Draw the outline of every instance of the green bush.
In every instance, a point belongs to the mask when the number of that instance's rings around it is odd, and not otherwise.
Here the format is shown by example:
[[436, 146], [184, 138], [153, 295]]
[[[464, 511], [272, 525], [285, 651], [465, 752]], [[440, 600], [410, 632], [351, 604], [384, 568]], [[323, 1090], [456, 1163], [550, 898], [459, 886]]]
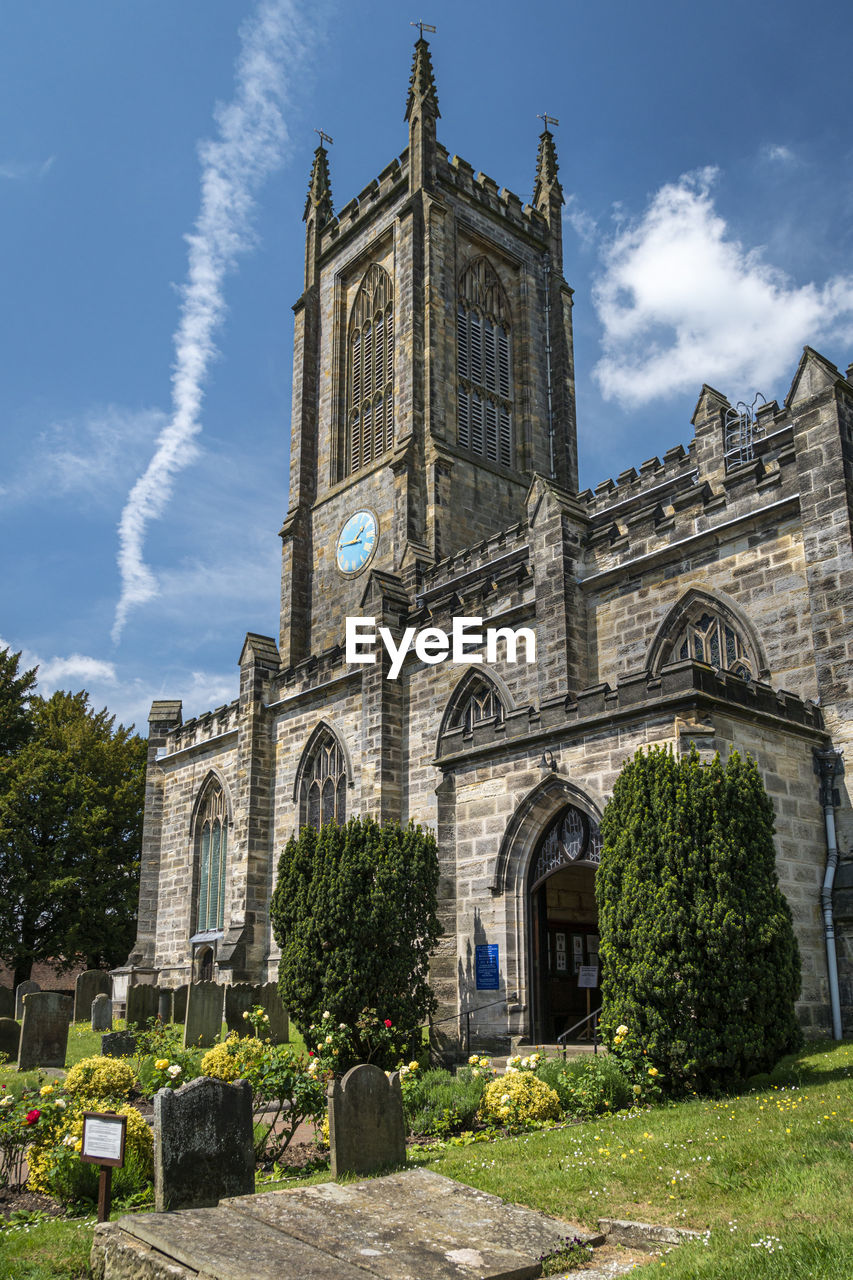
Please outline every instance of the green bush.
[[529, 1125], [559, 1118], [560, 1108], [558, 1094], [530, 1070], [510, 1072], [490, 1082], [485, 1088], [480, 1108], [480, 1116], [485, 1121], [516, 1129]]
[[636, 1100], [630, 1083], [616, 1061], [601, 1054], [590, 1058], [569, 1059], [564, 1065], [557, 1082], [553, 1086], [558, 1094], [561, 1107], [565, 1114], [579, 1118], [587, 1118], [597, 1115], [616, 1112], [630, 1107]]
[[94, 1056], [82, 1059], [71, 1068], [67, 1075], [64, 1086], [67, 1093], [82, 1102], [97, 1102], [128, 1097], [136, 1083], [136, 1074], [130, 1063], [124, 1059], [105, 1056]]
[[[310, 1048], [317, 1049], [315, 1028], [327, 1017], [353, 1031], [352, 1059], [363, 1062], [372, 1051], [378, 1066], [394, 1069], [402, 1059], [412, 1056], [413, 1041], [421, 1042], [418, 1028], [437, 1005], [428, 983], [429, 958], [441, 933], [436, 913], [439, 868], [436, 842], [431, 833], [414, 824], [378, 823], [370, 818], [352, 818], [345, 826], [323, 825], [319, 831], [306, 827], [289, 841], [281, 857], [270, 913], [275, 937], [281, 948], [279, 988], [285, 1005]], [[375, 1011], [380, 1025], [394, 1033], [379, 1054], [373, 1037], [369, 1042], [358, 1026], [366, 1010]], [[344, 1071], [351, 1062], [342, 1060], [339, 1070]]]
[[770, 1069], [780, 1056], [802, 1042], [793, 1007], [801, 985], [799, 957], [789, 908], [776, 882], [773, 811], [754, 762], [733, 752], [724, 767], [718, 758], [705, 766], [695, 753], [682, 761], [661, 748], [639, 753], [623, 769], [602, 819], [603, 850], [596, 881], [602, 968], [602, 1036], [612, 1046], [618, 1024], [627, 1024], [649, 1066], [659, 1071], [659, 1081], [670, 1093], [733, 1087], [751, 1075]]
[[405, 1120], [409, 1132], [419, 1136], [445, 1137], [473, 1128], [487, 1083], [487, 1077], [466, 1072], [453, 1076], [448, 1070], [434, 1069], [420, 1074], [413, 1073], [404, 1077], [402, 1084]]

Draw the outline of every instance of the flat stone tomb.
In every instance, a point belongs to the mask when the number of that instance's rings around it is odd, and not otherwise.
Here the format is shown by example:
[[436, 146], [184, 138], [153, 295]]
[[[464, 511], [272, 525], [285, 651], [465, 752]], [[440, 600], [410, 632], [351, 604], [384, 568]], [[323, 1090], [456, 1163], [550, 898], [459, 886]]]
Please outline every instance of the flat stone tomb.
[[157, 1280], [167, 1273], [171, 1280], [280, 1280], [284, 1274], [306, 1280], [365, 1280], [366, 1275], [388, 1280], [532, 1280], [541, 1274], [540, 1257], [568, 1236], [599, 1240], [577, 1226], [509, 1203], [427, 1170], [414, 1169], [358, 1183], [328, 1184], [225, 1200], [215, 1208], [127, 1216], [97, 1228], [92, 1254], [95, 1273], [107, 1280], [133, 1275], [135, 1280]]

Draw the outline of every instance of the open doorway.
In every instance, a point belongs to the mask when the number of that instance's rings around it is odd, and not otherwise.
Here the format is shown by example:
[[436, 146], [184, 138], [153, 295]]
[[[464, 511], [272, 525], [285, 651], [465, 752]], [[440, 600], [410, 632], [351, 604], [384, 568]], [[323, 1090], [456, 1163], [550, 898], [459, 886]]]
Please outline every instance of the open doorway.
[[[557, 1037], [599, 1006], [598, 916], [595, 895], [595, 872], [600, 859], [601, 839], [597, 822], [575, 806], [568, 805], [555, 816], [544, 831], [529, 868], [529, 907], [533, 1011], [533, 1039], [543, 1043], [554, 1043]], [[595, 988], [582, 985], [595, 976]]]

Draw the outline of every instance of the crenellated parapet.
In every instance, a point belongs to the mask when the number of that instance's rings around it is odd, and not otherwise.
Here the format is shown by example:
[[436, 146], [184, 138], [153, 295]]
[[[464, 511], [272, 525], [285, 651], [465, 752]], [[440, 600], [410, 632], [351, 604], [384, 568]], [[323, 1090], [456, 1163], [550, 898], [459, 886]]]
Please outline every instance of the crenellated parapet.
[[239, 726], [239, 698], [235, 700], [187, 720], [169, 733], [158, 753], [158, 759], [195, 747], [216, 743], [228, 734], [235, 733]]

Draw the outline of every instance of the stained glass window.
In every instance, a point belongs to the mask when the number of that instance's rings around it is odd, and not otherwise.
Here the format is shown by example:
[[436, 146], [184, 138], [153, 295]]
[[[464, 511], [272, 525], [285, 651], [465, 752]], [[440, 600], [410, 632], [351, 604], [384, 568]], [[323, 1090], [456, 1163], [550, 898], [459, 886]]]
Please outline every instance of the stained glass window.
[[699, 618], [688, 623], [677, 638], [672, 649], [672, 658], [680, 660], [695, 659], [719, 669], [726, 669], [748, 681], [754, 677], [753, 664], [746, 646], [735, 628], [727, 621], [708, 611], [704, 611]]
[[224, 791], [218, 782], [210, 781], [198, 815], [196, 827], [199, 853], [199, 879], [197, 927], [199, 931], [223, 928], [224, 919], [228, 821]]
[[341, 825], [346, 822], [346, 768], [343, 750], [334, 735], [325, 731], [318, 742], [304, 771], [300, 789], [300, 827], [307, 825], [319, 829], [322, 823], [334, 821]]

